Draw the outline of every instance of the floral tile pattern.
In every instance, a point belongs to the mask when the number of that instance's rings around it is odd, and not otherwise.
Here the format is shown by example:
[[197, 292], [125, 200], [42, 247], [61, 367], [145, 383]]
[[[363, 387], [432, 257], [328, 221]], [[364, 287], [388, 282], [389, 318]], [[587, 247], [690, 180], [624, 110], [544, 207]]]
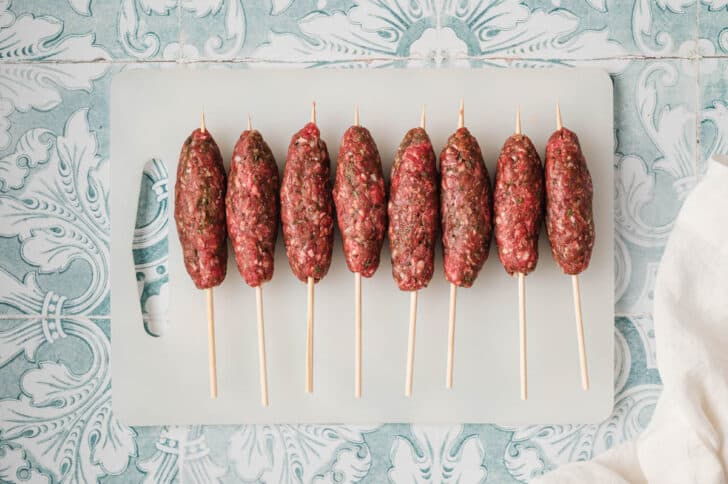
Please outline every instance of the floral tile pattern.
[[[0, 0], [0, 482], [63, 482], [291, 482], [525, 482], [565, 463], [589, 458], [638, 434], [648, 423], [661, 389], [654, 349], [652, 294], [657, 266], [675, 216], [713, 152], [728, 152], [728, 3], [724, 0], [462, 0], [119, 0]], [[597, 425], [539, 425], [515, 428], [491, 425], [420, 426], [416, 425], [357, 426], [353, 425], [207, 426], [130, 428], [115, 418], [111, 409], [109, 286], [109, 163], [110, 142], [108, 96], [111, 77], [124, 68], [156, 68], [172, 61], [208, 67], [221, 61], [229, 68], [289, 66], [318, 67], [512, 66], [526, 68], [596, 64], [609, 70], [615, 83], [615, 160], [615, 183], [616, 233], [615, 407], [612, 417]], [[134, 257], [148, 332], [163, 332], [166, 272], [166, 255], [161, 214], [166, 210], [166, 174], [161, 160], [151, 160], [140, 180], [148, 194], [138, 218]]]

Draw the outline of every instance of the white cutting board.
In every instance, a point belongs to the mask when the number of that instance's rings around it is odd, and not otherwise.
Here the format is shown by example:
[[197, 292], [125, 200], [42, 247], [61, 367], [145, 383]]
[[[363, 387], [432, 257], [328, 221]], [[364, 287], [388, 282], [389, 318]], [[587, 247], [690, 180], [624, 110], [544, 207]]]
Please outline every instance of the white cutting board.
[[[133, 425], [267, 423], [489, 422], [507, 424], [597, 422], [610, 414], [613, 401], [614, 322], [613, 255], [613, 105], [611, 80], [604, 71], [575, 69], [533, 71], [500, 69], [460, 70], [273, 70], [175, 68], [127, 71], [114, 78], [111, 97], [112, 129], [112, 322], [114, 411], [125, 423]], [[311, 99], [318, 103], [318, 122], [334, 163], [342, 134], [352, 122], [354, 102], [360, 105], [362, 124], [370, 129], [379, 147], [388, 179], [394, 151], [406, 131], [419, 124], [422, 103], [427, 104], [427, 128], [437, 153], [456, 126], [459, 98], [464, 95], [466, 125], [480, 142], [492, 178], [501, 143], [514, 132], [515, 106], [520, 104], [524, 129], [543, 156], [546, 140], [555, 127], [554, 105], [559, 100], [566, 126], [578, 132], [594, 182], [594, 209], [597, 237], [591, 265], [580, 279], [591, 390], [581, 389], [570, 279], [553, 262], [546, 237], [542, 231], [539, 266], [527, 279], [529, 400], [519, 400], [517, 283], [501, 267], [494, 247], [474, 287], [458, 291], [454, 389], [446, 390], [445, 381], [449, 287], [444, 278], [439, 244], [434, 280], [419, 296], [413, 398], [404, 397], [409, 295], [398, 290], [392, 278], [387, 247], [377, 274], [363, 281], [363, 399], [354, 399], [354, 359], [353, 276], [347, 269], [337, 233], [331, 270], [315, 289], [315, 393], [304, 393], [306, 287], [291, 274], [279, 236], [274, 279], [264, 289], [270, 407], [260, 405], [254, 292], [239, 276], [231, 253], [227, 279], [215, 292], [219, 398], [211, 401], [208, 390], [207, 341], [204, 293], [197, 291], [184, 270], [173, 219], [169, 238], [170, 326], [161, 338], [150, 337], [143, 329], [131, 249], [140, 176], [145, 163], [154, 156], [167, 162], [172, 191], [180, 146], [197, 125], [204, 105], [208, 128], [220, 146], [226, 165], [249, 112], [271, 147], [281, 170], [290, 137], [309, 120]]]

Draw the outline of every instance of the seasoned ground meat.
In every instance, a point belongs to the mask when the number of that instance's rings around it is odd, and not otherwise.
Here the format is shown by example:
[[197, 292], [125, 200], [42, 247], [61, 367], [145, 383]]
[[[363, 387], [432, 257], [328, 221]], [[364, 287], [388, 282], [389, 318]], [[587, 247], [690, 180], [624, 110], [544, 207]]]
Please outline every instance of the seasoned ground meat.
[[438, 192], [436, 158], [429, 138], [424, 128], [415, 128], [407, 132], [396, 154], [392, 169], [390, 198], [388, 206], [389, 223], [389, 237], [392, 261], [393, 277], [402, 291], [413, 291], [426, 287], [433, 276], [434, 264], [434, 253], [438, 220]]
[[517, 273], [528, 274], [535, 269], [538, 259], [538, 239], [544, 211], [544, 190], [543, 169], [537, 151], [528, 137], [518, 134], [507, 139], [498, 158], [494, 194], [494, 225], [496, 242], [500, 259], [506, 271], [510, 274]]
[[592, 180], [576, 134], [567, 129], [563, 128], [553, 133], [547, 143], [545, 163], [546, 211], [546, 227], [554, 258], [564, 273], [572, 275], [580, 273], [586, 269], [589, 263], [595, 239], [594, 225], [592, 208], [593, 190]]
[[351, 271], [366, 277], [372, 276], [378, 267], [387, 224], [386, 192], [380, 156], [375, 143], [369, 131], [364, 127], [352, 126], [344, 133], [339, 151], [334, 192], [334, 197], [347, 265]]
[[224, 279], [226, 274], [227, 256], [225, 209], [226, 177], [221, 155], [218, 147], [208, 131], [197, 129], [186, 140], [181, 150], [175, 187], [175, 219], [178, 233], [183, 252], [185, 267], [196, 286], [201, 290], [219, 285]]
[[320, 137], [319, 128], [313, 123], [309, 123], [292, 137], [289, 147], [281, 185], [281, 212], [283, 235], [289, 263], [296, 277], [305, 282], [309, 276], [317, 282], [325, 276], [331, 263], [333, 243], [333, 204], [330, 177], [330, 163], [326, 144]]
[[462, 287], [471, 287], [487, 257], [490, 244], [492, 219], [490, 179], [477, 141], [466, 128], [459, 128], [448, 140], [440, 156], [440, 175], [442, 231], [445, 275], [449, 282]]
[[278, 196], [280, 184], [278, 168], [270, 148], [257, 130], [246, 130], [241, 135], [234, 149], [228, 181], [226, 200], [227, 222], [228, 233], [231, 239], [239, 271], [246, 283], [253, 287], [258, 286], [272, 278], [274, 267], [274, 255], [278, 229], [278, 219], [279, 207]]

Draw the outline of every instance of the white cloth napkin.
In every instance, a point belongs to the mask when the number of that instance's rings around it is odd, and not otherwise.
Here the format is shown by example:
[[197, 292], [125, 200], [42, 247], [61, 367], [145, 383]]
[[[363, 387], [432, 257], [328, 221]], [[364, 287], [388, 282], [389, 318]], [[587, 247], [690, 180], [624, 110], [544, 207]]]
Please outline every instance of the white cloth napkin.
[[725, 441], [728, 430], [728, 156], [716, 156], [710, 162], [707, 174], [687, 198], [675, 224], [661, 262], [655, 288], [654, 321], [658, 365], [664, 388], [649, 426], [635, 441], [625, 443], [589, 461], [567, 465], [533, 481], [538, 484], [602, 483], [713, 484], [728, 483], [728, 446]]

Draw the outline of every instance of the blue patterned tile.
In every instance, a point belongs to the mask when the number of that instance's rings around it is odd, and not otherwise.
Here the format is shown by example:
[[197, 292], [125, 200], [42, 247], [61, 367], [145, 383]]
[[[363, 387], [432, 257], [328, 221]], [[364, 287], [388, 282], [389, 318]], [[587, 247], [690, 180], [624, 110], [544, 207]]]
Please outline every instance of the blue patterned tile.
[[443, 2], [391, 0], [383, 2], [365, 1], [274, 2], [271, 9], [241, 3], [237, 0], [207, 0], [195, 3], [184, 9], [182, 28], [186, 55], [189, 59], [204, 58], [237, 59], [249, 58], [301, 62], [310, 64], [391, 62], [392, 58], [423, 60], [428, 64], [447, 65], [467, 56], [494, 59], [555, 59], [578, 60], [635, 55], [663, 56], [674, 55], [689, 48], [697, 33], [697, 7], [683, 1], [653, 2], [642, 0], [629, 9], [605, 0], [539, 1], [535, 2], [480, 0], [469, 2], [447, 1]]
[[700, 62], [701, 85], [700, 102], [701, 115], [700, 122], [701, 170], [701, 174], [706, 169], [706, 161], [714, 154], [728, 154], [728, 58], [705, 59]]
[[[20, 77], [27, 78], [24, 91], [12, 91], [7, 99], [11, 107], [5, 120], [9, 130], [0, 133], [0, 213], [4, 222], [0, 227], [0, 281], [0, 314], [43, 314], [46, 310], [47, 298], [58, 297], [62, 303], [59, 309], [63, 314], [88, 314], [105, 316], [109, 314], [109, 246], [110, 226], [108, 202], [109, 184], [109, 121], [108, 100], [111, 77], [118, 72], [135, 64], [14, 64], [0, 67], [0, 83], [10, 84]], [[57, 75], [58, 83], [47, 82], [53, 74]], [[155, 68], [158, 64], [144, 63], [143, 68]]]
[[699, 37], [701, 40], [701, 53], [706, 56], [723, 55], [728, 54], [728, 2], [725, 0], [700, 0], [699, 15]]
[[5, 0], [0, 3], [0, 28], [9, 27], [11, 35], [17, 38], [19, 42], [8, 42], [12, 47], [6, 52], [0, 51], [0, 58], [6, 57], [16, 60], [42, 61], [48, 59], [71, 61], [92, 61], [98, 59], [176, 59], [179, 53], [179, 20], [176, 9], [176, 0], [123, 0], [116, 2], [96, 0], [57, 0], [53, 2], [42, 0], [9, 1]]
[[[117, 420], [111, 412], [110, 342], [108, 336], [108, 321], [94, 321], [88, 318], [78, 317], [52, 317], [0, 320], [0, 373], [3, 378], [14, 376], [19, 383], [20, 395], [0, 400], [0, 454], [3, 458], [0, 474], [1, 481], [56, 482], [91, 482], [104, 475], [119, 475], [128, 469], [130, 458], [137, 454], [136, 432]], [[12, 364], [19, 361], [24, 361], [23, 367]]]
[[635, 63], [615, 78], [615, 127], [616, 131], [615, 188], [615, 221], [616, 312], [620, 314], [649, 314], [652, 310], [654, 280], [658, 264], [674, 221], [685, 198], [697, 181], [696, 107], [697, 77], [697, 61], [683, 60], [655, 60]]

